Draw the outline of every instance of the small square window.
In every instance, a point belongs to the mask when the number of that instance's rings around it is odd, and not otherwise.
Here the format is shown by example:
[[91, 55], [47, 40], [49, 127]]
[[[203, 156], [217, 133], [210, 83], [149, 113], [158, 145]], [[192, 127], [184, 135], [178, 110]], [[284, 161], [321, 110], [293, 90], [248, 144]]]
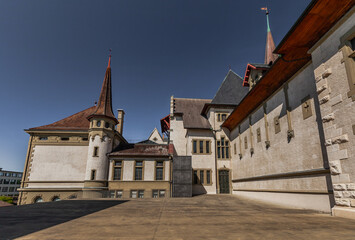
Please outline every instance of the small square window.
[[144, 198], [144, 190], [139, 190], [138, 193], [138, 198]]
[[152, 193], [152, 198], [158, 198], [158, 190], [153, 190]]
[[143, 162], [141, 161], [137, 161], [136, 164], [136, 166], [143, 166]]
[[131, 190], [131, 192], [130, 197], [133, 198], [137, 198], [137, 190]]
[[99, 147], [94, 147], [93, 155], [94, 157], [98, 157], [98, 155]]
[[122, 161], [115, 161], [115, 166], [122, 166]]
[[121, 190], [117, 190], [116, 195], [117, 198], [122, 198], [123, 196], [123, 191]]
[[165, 190], [159, 190], [159, 198], [164, 198], [165, 196]]

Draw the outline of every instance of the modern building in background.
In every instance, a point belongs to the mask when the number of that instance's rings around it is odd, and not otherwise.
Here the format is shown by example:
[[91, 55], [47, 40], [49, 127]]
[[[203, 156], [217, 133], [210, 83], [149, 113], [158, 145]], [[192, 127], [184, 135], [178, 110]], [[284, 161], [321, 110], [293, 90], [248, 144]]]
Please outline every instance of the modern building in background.
[[0, 196], [8, 196], [16, 198], [20, 195], [17, 189], [20, 188], [21, 181], [22, 177], [22, 172], [19, 172], [4, 170], [0, 167]]

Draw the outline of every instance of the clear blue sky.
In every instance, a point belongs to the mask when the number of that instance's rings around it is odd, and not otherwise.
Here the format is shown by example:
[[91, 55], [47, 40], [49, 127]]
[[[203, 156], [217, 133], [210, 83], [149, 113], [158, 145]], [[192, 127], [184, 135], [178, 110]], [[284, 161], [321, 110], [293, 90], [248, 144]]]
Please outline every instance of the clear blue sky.
[[131, 142], [146, 139], [155, 126], [160, 130], [159, 119], [169, 114], [170, 96], [196, 98], [212, 98], [223, 80], [230, 64], [235, 72], [243, 76], [247, 62], [263, 62], [266, 36], [266, 25], [265, 14], [259, 9], [267, 5], [271, 9], [270, 22], [275, 44], [279, 43], [310, 2], [310, 0], [250, 0], [246, 1], [226, 0], [176, 0], [72, 1], [24, 1], [0, 1], [0, 77], [1, 81], [0, 96], [1, 103], [0, 124], [0, 168], [23, 171], [29, 136], [24, 129], [52, 123], [93, 105], [98, 98], [108, 59], [108, 49], [112, 48], [113, 107], [116, 115], [116, 109], [123, 108], [126, 114], [123, 136]]

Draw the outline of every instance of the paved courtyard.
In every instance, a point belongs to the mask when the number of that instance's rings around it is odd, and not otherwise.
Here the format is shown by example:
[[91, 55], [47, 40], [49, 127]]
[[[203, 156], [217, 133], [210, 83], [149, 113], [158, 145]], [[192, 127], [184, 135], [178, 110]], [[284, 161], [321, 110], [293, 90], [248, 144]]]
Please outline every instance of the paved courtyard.
[[191, 198], [153, 199], [134, 200], [125, 202], [108, 200], [88, 201], [65, 201], [14, 207], [1, 207], [0, 212], [0, 239], [121, 239], [255, 239], [343, 239], [355, 239], [355, 220], [333, 217], [329, 215], [310, 211], [279, 208], [228, 195], [208, 196], [205, 195]]

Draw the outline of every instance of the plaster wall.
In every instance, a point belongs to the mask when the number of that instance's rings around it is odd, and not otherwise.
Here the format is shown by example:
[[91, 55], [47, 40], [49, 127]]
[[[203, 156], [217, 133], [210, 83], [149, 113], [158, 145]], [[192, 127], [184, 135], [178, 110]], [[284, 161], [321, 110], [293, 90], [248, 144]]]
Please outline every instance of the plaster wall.
[[186, 129], [184, 129], [182, 117], [180, 116], [175, 116], [170, 118], [170, 143], [174, 144], [175, 152], [176, 150], [176, 155], [181, 156], [185, 156], [190, 154], [187, 153], [186, 144], [187, 144], [186, 139]]
[[156, 179], [154, 179], [155, 171], [155, 161], [144, 161], [144, 180], [150, 180], [152, 181]]
[[[87, 160], [88, 146], [73, 146], [43, 145], [36, 145], [34, 148], [32, 163], [29, 176], [29, 181], [83, 181], [85, 176], [86, 162]], [[31, 188], [31, 185], [27, 186]], [[43, 184], [42, 187], [46, 187]]]
[[136, 162], [132, 161], [124, 161], [123, 174], [123, 180], [126, 181], [133, 181], [134, 171], [134, 163]]

